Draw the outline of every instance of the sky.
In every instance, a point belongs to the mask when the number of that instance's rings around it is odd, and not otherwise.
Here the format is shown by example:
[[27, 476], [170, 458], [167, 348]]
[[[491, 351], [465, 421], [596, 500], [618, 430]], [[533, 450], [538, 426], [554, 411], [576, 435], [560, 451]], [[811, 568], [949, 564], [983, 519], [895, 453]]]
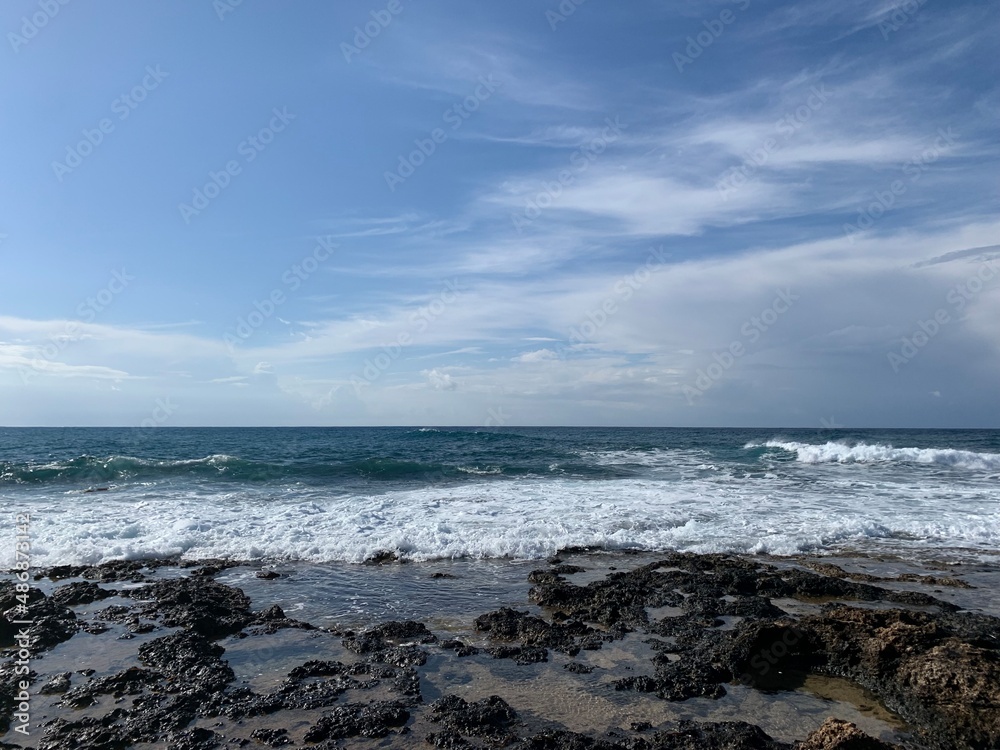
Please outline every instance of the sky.
[[562, 0], [479, 2], [396, 0], [276, 3], [257, 0], [86, 3], [79, 0], [11, 0], [0, 7], [0, 426], [364, 425], [556, 425], [882, 427], [1000, 427], [1000, 63], [1000, 4], [979, 1]]

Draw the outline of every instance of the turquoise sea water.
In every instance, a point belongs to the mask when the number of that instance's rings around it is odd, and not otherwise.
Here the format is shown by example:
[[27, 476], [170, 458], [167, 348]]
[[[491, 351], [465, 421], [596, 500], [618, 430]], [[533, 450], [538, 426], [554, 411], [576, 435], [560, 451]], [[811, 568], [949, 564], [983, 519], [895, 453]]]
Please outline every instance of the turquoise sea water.
[[[871, 550], [917, 557], [980, 558], [1000, 550], [1000, 431], [567, 428], [509, 428], [308, 428], [0, 429], [0, 503], [10, 513], [31, 513], [34, 565], [182, 554], [188, 557], [359, 562], [382, 550], [415, 560], [464, 557], [540, 559], [567, 545], [617, 549], [765, 552], [780, 554]], [[0, 549], [0, 566], [9, 566], [13, 554]]]

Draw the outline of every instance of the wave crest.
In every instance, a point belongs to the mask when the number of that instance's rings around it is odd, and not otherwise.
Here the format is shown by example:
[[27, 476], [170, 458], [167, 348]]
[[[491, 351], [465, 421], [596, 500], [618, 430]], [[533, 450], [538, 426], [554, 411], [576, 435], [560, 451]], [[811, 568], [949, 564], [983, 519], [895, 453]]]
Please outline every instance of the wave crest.
[[746, 448], [764, 447], [777, 448], [794, 453], [798, 462], [811, 464], [830, 463], [908, 463], [945, 466], [977, 470], [1000, 470], [1000, 454], [941, 448], [919, 448], [913, 447], [897, 448], [887, 444], [871, 444], [862, 442], [854, 444], [838, 441], [830, 441], [823, 444], [814, 444], [791, 441], [770, 440], [765, 443], [747, 443]]

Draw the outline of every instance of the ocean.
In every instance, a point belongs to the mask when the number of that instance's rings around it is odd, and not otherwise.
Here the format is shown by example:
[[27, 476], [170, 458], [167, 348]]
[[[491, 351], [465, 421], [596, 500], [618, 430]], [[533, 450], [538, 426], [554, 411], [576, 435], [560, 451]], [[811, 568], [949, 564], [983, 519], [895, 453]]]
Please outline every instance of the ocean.
[[565, 549], [763, 553], [775, 555], [873, 554], [961, 562], [995, 561], [1000, 547], [1000, 430], [849, 430], [573, 428], [400, 428], [0, 428], [0, 501], [9, 519], [11, 544], [0, 545], [0, 569], [13, 567], [15, 514], [30, 514], [31, 565], [87, 564], [122, 558], [228, 558], [266, 562], [360, 563], [386, 551], [408, 561], [467, 559], [538, 560]]

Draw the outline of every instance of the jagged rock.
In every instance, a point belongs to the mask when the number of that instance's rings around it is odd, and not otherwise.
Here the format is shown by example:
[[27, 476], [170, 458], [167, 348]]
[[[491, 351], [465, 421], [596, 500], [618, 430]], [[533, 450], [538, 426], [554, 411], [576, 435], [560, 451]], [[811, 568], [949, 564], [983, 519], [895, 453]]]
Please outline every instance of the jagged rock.
[[805, 741], [795, 746], [795, 750], [892, 750], [899, 746], [889, 744], [871, 737], [858, 729], [855, 724], [829, 717], [819, 728], [809, 735]]

